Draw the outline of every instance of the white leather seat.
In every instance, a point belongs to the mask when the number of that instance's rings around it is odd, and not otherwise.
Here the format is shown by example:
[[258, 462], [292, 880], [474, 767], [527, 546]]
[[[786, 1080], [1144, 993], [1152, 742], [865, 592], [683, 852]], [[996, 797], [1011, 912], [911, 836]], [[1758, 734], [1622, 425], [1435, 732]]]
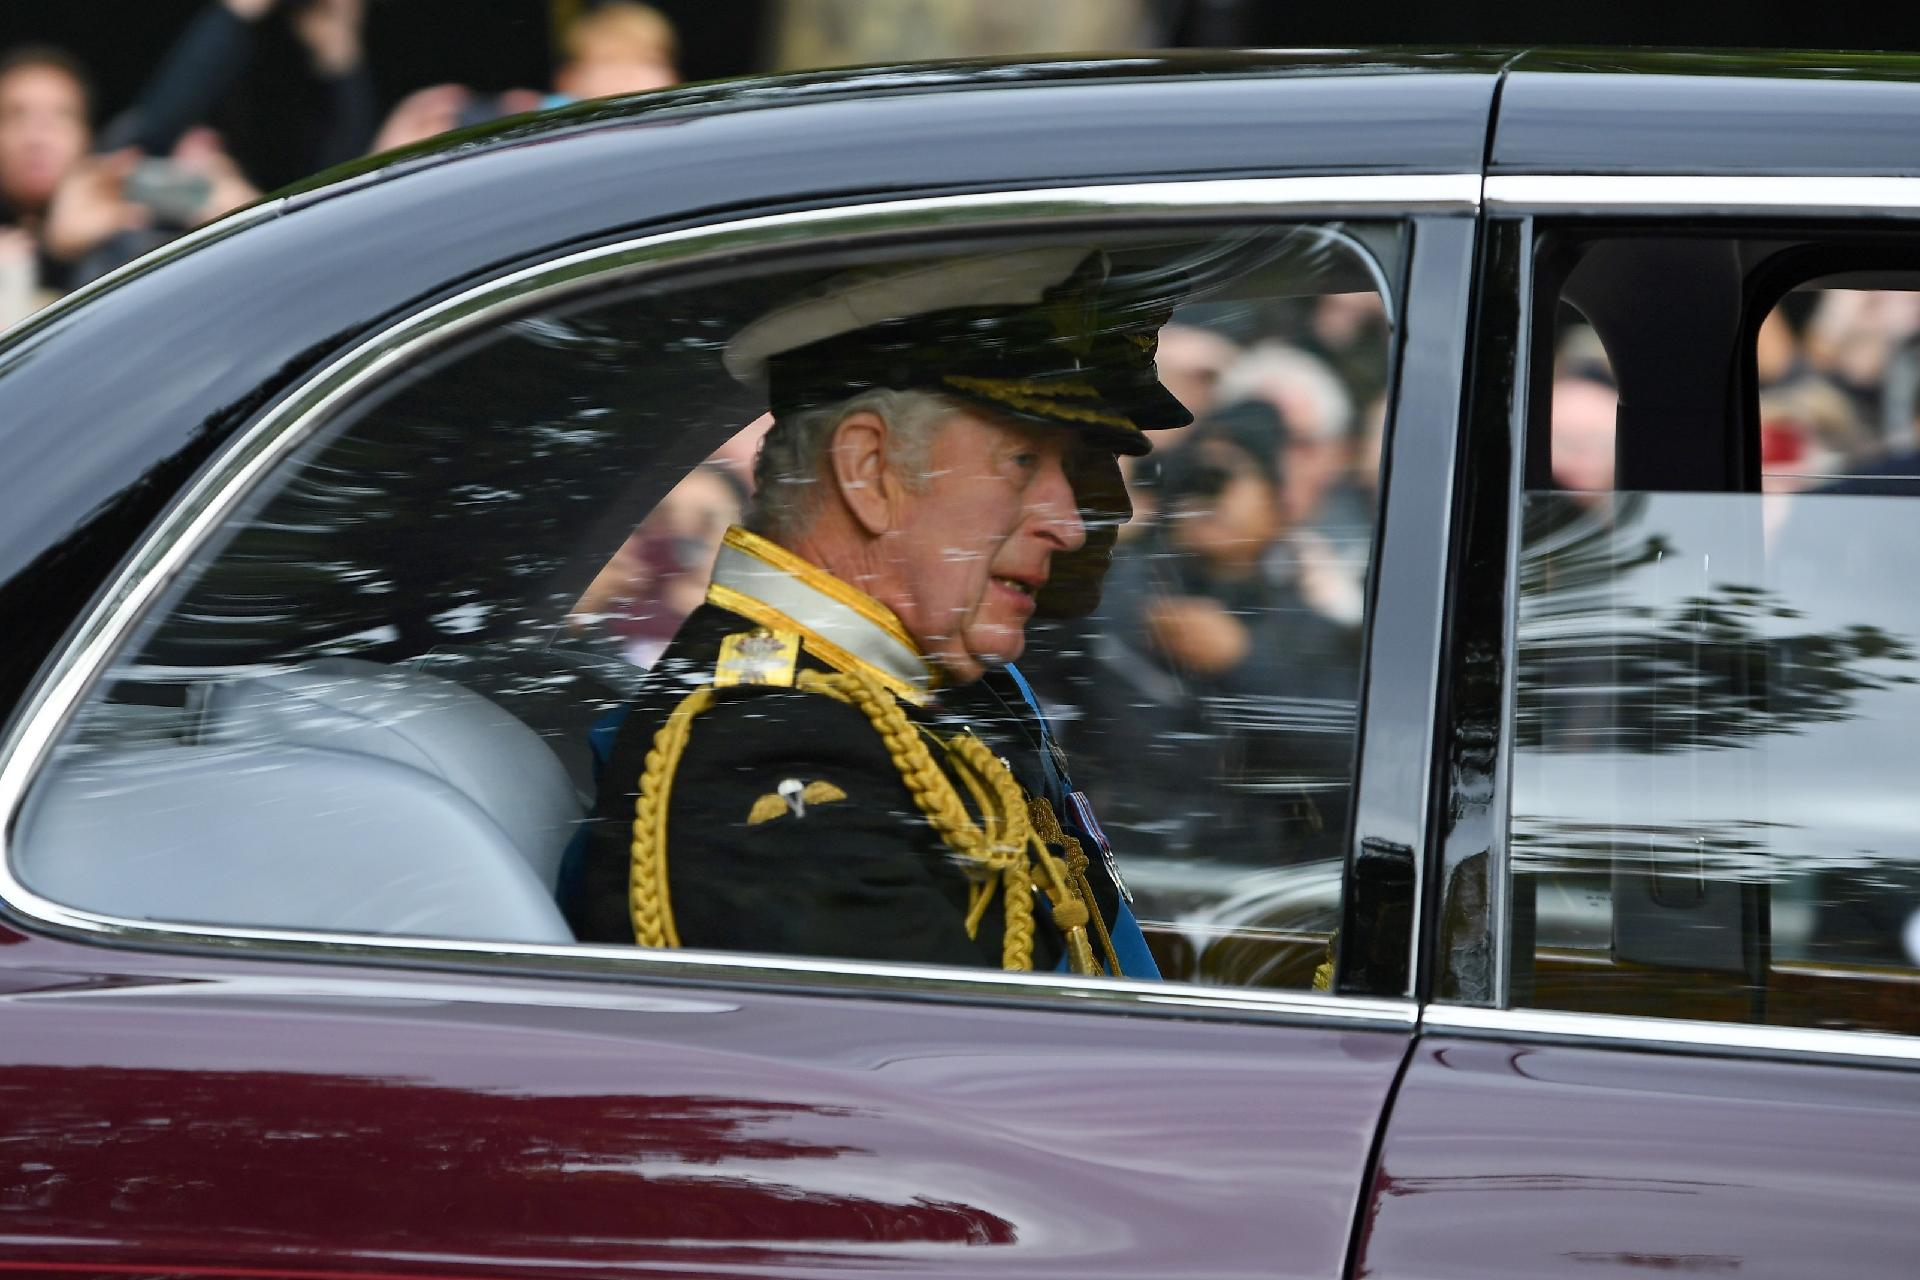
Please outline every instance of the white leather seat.
[[561, 853], [582, 811], [564, 770], [536, 734], [486, 699], [434, 677], [351, 660], [338, 659], [207, 686], [201, 698], [196, 739], [185, 744], [73, 749], [35, 785], [16, 840], [16, 872], [34, 890], [69, 905], [121, 916], [179, 922], [536, 942], [572, 940], [552, 896]]

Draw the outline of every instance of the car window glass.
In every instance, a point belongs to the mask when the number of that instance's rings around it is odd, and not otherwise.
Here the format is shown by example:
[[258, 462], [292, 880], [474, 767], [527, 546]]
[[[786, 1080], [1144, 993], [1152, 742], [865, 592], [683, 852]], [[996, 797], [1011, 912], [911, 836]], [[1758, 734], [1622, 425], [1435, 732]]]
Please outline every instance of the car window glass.
[[[604, 292], [468, 334], [327, 424], [242, 501], [141, 625], [81, 708], [27, 803], [12, 862], [23, 884], [63, 904], [113, 916], [215, 926], [553, 943], [587, 937], [574, 910], [591, 839], [629, 840], [605, 803], [631, 708], [686, 675], [662, 657], [711, 604], [723, 539], [756, 513], [756, 454], [772, 425], [767, 386], [728, 372], [737, 338], [781, 300], [834, 294], [838, 281], [931, 272], [1019, 253], [1070, 264], [1097, 250], [1104, 298], [1154, 295], [1159, 382], [1199, 420], [1156, 436], [1103, 496], [1078, 391], [1007, 380], [987, 407], [1068, 406], [1034, 438], [1059, 441], [1080, 527], [1116, 543], [1107, 573], [1061, 547], [1047, 579], [1010, 583], [1034, 599], [1014, 684], [1000, 666], [931, 699], [956, 711], [926, 738], [950, 752], [953, 731], [1039, 756], [1038, 705], [1073, 783], [1061, 832], [1102, 830], [1148, 947], [1166, 978], [1305, 988], [1326, 960], [1339, 902], [1381, 438], [1385, 424], [1399, 235], [1389, 226], [1324, 225], [1067, 237], [815, 258]], [[828, 833], [820, 857], [768, 873], [785, 902], [765, 928], [724, 918], [685, 946], [890, 959], [871, 939], [785, 935], [844, 887], [844, 858], [925, 815], [831, 796], [834, 778], [795, 776], [797, 787], [704, 819], [698, 833], [730, 856], [774, 821], [818, 821]], [[970, 820], [991, 832], [997, 804], [985, 774], [955, 789]], [[933, 501], [943, 471], [923, 457], [898, 501]], [[686, 769], [729, 732], [689, 722]], [[1143, 324], [1053, 314], [1106, 340]], [[898, 616], [919, 645], [912, 598]]]
[[[1905, 737], [1920, 708], [1920, 613], [1901, 584], [1920, 529], [1913, 407], [1903, 355], [1920, 326], [1910, 291], [1821, 288], [1819, 280], [1787, 294], [1757, 329], [1758, 420], [1739, 427], [1758, 464], [1760, 492], [1649, 491], [1562, 483], [1564, 364], [1554, 370], [1551, 482], [1534, 475], [1522, 499], [1511, 779], [1511, 984], [1514, 1003], [1557, 1009], [1907, 1032], [1920, 1030], [1910, 995], [1920, 979], [1920, 874]], [[1617, 341], [1607, 358], [1631, 378], [1638, 352]]]

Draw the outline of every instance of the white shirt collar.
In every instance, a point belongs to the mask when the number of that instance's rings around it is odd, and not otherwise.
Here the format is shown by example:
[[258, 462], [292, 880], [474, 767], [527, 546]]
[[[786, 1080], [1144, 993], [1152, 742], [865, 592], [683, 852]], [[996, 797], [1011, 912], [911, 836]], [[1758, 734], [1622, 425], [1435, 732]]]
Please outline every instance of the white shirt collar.
[[[729, 592], [760, 604], [794, 625], [816, 656], [838, 669], [845, 669], [844, 655], [888, 678], [884, 682], [916, 703], [925, 701], [938, 682], [938, 670], [923, 657], [895, 615], [872, 597], [775, 543], [736, 526], [727, 530], [715, 563], [708, 598], [713, 603], [740, 611], [738, 600], [729, 600]], [[754, 620], [777, 626], [782, 624], [760, 617]]]

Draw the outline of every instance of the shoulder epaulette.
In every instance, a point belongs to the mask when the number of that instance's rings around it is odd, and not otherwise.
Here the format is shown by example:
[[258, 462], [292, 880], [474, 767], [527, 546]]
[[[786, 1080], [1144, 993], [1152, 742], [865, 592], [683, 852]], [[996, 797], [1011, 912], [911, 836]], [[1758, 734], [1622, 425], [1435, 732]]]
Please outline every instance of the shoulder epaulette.
[[794, 684], [801, 639], [797, 632], [760, 627], [726, 636], [721, 642], [713, 682], [716, 687], [751, 685], [790, 687]]

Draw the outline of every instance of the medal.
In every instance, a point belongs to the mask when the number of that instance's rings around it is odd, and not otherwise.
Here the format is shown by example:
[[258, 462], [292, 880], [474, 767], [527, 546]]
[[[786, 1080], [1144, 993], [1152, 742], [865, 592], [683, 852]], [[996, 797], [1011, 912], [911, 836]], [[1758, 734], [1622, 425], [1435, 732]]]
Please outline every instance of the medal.
[[1100, 851], [1104, 865], [1120, 896], [1130, 905], [1134, 902], [1133, 896], [1120, 871], [1112, 848], [1100, 825], [1084, 792], [1075, 790], [1069, 794], [1068, 799], [1073, 808], [1077, 823], [1092, 839]]

